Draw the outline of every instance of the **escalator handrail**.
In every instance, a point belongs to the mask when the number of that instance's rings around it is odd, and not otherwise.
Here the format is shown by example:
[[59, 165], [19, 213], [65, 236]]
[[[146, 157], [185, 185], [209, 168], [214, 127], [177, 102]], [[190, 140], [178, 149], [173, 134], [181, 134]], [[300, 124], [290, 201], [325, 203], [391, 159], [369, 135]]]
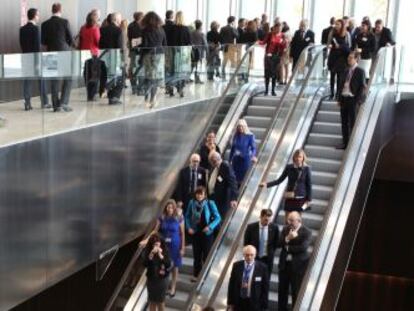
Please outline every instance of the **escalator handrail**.
[[[383, 57], [384, 64], [387, 51], [392, 50], [393, 56], [391, 74], [389, 84], [393, 85], [395, 75], [396, 65], [395, 67], [397, 49], [395, 46], [382, 48], [379, 52], [373, 64], [370, 76], [371, 76], [367, 89], [368, 98], [358, 115], [355, 125], [355, 131], [353, 131], [350, 142], [345, 154], [343, 164], [338, 174], [338, 178], [331, 196], [325, 218], [322, 225], [317, 242], [315, 244], [314, 248], [307, 272], [304, 278], [301, 290], [294, 310], [314, 308], [315, 299], [318, 299], [319, 306], [323, 298], [329, 276], [333, 263], [329, 264], [329, 271], [323, 271], [327, 268], [326, 261], [332, 245], [332, 241], [338, 233], [337, 228], [340, 216], [344, 218], [342, 211], [352, 178], [357, 164], [363, 157], [363, 143], [367, 134], [367, 130], [371, 123], [378, 121], [371, 118], [374, 110], [379, 111], [382, 107], [376, 107], [375, 103], [377, 98], [378, 90], [373, 90], [372, 84], [374, 83], [375, 79], [382, 67], [378, 67], [381, 57]], [[321, 285], [322, 278], [324, 278], [324, 285]], [[346, 180], [346, 176], [351, 177]], [[341, 222], [346, 222], [343, 218]], [[321, 290], [320, 286], [325, 287]]]
[[[143, 246], [139, 245], [116, 287], [105, 308], [105, 311], [110, 311], [119, 295], [130, 274], [144, 250]], [[229, 93], [231, 85], [235, 82], [236, 77], [240, 71], [242, 64], [246, 61], [250, 54], [250, 52], [254, 50], [255, 45], [247, 49], [231, 78], [219, 99], [208, 123], [209, 124], [213, 123], [214, 119]], [[226, 139], [223, 137], [228, 137], [228, 141], [232, 135], [228, 133], [233, 131], [230, 124], [236, 115], [244, 110], [244, 107], [239, 107], [239, 104], [236, 100], [232, 105], [228, 112], [231, 116], [231, 118], [225, 118], [225, 119], [219, 129], [224, 128], [220, 132], [219, 130], [217, 140], [220, 142], [221, 146], [226, 144]], [[170, 190], [161, 202], [159, 210], [160, 214], [165, 203], [171, 196], [176, 186], [176, 182], [170, 189]], [[154, 227], [151, 223], [145, 233], [144, 239], [149, 237], [152, 233]], [[202, 141], [207, 134], [209, 126], [207, 126], [200, 137]], [[248, 83], [242, 93], [244, 94], [248, 92], [249, 86]], [[198, 142], [192, 150], [197, 150], [199, 146], [199, 142]], [[245, 100], [243, 104], [247, 104]]]
[[[231, 222], [231, 220], [236, 212], [236, 208], [229, 213], [230, 215], [226, 219], [217, 237], [213, 247], [206, 261], [207, 263], [203, 268], [198, 283], [189, 298], [186, 309], [191, 309], [203, 283], [208, 274], [213, 263], [213, 259], [220, 243], [224, 236]], [[322, 46], [312, 46], [314, 47], [309, 47], [304, 50], [301, 56], [306, 59], [308, 53], [311, 48], [316, 50], [314, 58], [300, 91], [299, 95], [290, 109], [282, 127], [282, 133], [279, 137], [283, 137], [285, 133], [285, 126], [289, 121], [295, 109], [309, 79], [317, 59], [319, 58], [323, 51]], [[298, 67], [296, 67], [293, 74], [290, 79], [288, 85], [284, 91], [280, 105], [275, 114], [275, 119], [273, 121], [263, 146], [273, 137], [272, 133], [283, 108], [284, 107], [285, 99], [290, 90], [298, 72]], [[266, 161], [265, 169], [261, 177], [261, 181], [265, 179], [270, 171], [269, 164], [273, 162], [273, 157], [280, 143], [284, 139], [279, 139], [272, 151], [269, 158]], [[252, 200], [248, 213], [245, 219], [250, 215], [260, 194], [261, 190], [258, 189]], [[248, 178], [245, 179], [246, 183], [242, 186], [239, 198], [243, 197], [244, 193], [247, 188], [247, 182], [253, 173], [254, 169], [250, 170]], [[227, 261], [225, 269], [220, 272], [222, 276], [226, 274], [222, 272], [229, 268], [230, 263]], [[231, 251], [232, 255], [236, 251], [233, 246], [238, 243], [234, 243]], [[240, 240], [240, 232], [239, 234], [234, 241]], [[216, 293], [213, 293], [211, 300], [214, 300]], [[260, 154], [258, 164], [262, 156]], [[221, 282], [217, 282], [219, 285], [222, 281]], [[230, 255], [229, 258], [233, 256]], [[218, 288], [216, 287], [214, 291]]]

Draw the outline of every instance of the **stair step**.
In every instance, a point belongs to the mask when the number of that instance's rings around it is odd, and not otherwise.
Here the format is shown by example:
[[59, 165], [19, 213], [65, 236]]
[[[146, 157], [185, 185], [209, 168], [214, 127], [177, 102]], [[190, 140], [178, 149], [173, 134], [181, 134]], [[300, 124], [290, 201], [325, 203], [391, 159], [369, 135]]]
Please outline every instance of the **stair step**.
[[341, 161], [343, 159], [344, 151], [330, 146], [324, 146], [318, 145], [306, 144], [305, 147], [305, 153], [306, 153], [308, 157], [321, 158], [326, 158], [328, 159]]
[[281, 91], [280, 93], [280, 91], [276, 93], [279, 96], [257, 96], [252, 99], [252, 105], [264, 106], [273, 107], [277, 107], [280, 102]]
[[277, 109], [278, 105], [274, 106], [265, 106], [253, 105], [249, 105], [247, 111], [247, 115], [252, 116], [266, 117], [273, 116]]
[[335, 111], [339, 112], [340, 110], [340, 109], [336, 101], [323, 101], [320, 108], [320, 111]]
[[333, 173], [317, 171], [313, 170], [312, 173], [312, 183], [315, 184], [324, 186], [328, 186], [332, 187], [335, 185], [337, 177], [337, 174]]
[[308, 158], [308, 161], [313, 170], [325, 172], [328, 172], [337, 174], [339, 171], [342, 164], [342, 162], [337, 160], [326, 159], [322, 158], [315, 158], [312, 157]]
[[270, 125], [271, 121], [271, 117], [263, 117], [249, 116], [245, 116], [244, 118], [246, 121], [249, 127], [257, 127], [268, 128]]
[[313, 183], [312, 190], [312, 196], [317, 199], [325, 200], [329, 200], [333, 190], [333, 187], [325, 186], [314, 184]]
[[267, 133], [267, 128], [255, 127], [250, 127], [250, 131], [254, 134], [256, 138], [261, 140], [266, 137], [265, 136]]
[[332, 135], [342, 135], [341, 124], [337, 123], [325, 122], [314, 122], [313, 126], [312, 127], [311, 133], [334, 134]]
[[310, 133], [307, 140], [307, 143], [314, 145], [329, 146], [334, 147], [342, 143], [342, 136], [340, 135], [325, 134], [317, 133]]
[[167, 297], [165, 301], [166, 306], [170, 308], [176, 308], [174, 309], [184, 310], [189, 294], [188, 292], [184, 292], [177, 289], [176, 291], [176, 295], [172, 298]]
[[319, 111], [316, 117], [316, 121], [319, 122], [327, 122], [336, 123], [340, 123], [340, 113], [335, 111]]

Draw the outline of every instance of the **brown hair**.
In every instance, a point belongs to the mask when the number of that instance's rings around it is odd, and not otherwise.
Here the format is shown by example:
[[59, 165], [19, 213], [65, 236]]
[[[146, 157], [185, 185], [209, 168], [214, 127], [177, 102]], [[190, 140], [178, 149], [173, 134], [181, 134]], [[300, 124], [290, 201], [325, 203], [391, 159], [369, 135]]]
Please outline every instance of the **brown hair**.
[[146, 29], [150, 30], [160, 28], [162, 24], [162, 21], [158, 14], [152, 11], [150, 11], [144, 16], [141, 22], [142, 25], [144, 29]]
[[246, 28], [247, 32], [257, 32], [257, 25], [253, 20], [249, 20], [251, 21], [248, 21]]
[[266, 216], [270, 217], [274, 214], [273, 213], [271, 209], [262, 209], [260, 215], [260, 217]]
[[202, 194], [206, 195], [206, 188], [203, 186], [199, 186], [199, 188], [198, 186], [194, 192], [194, 195], [198, 194]]
[[163, 210], [163, 216], [165, 216], [167, 215], [166, 210], [167, 212], [167, 208], [169, 205], [173, 205], [174, 210], [173, 215], [173, 217], [177, 218], [179, 215], [178, 213], [176, 201], [173, 199], [169, 199], [165, 204]]
[[54, 3], [52, 6], [52, 13], [55, 14], [61, 12], [62, 8], [62, 5], [59, 3]]
[[344, 20], [342, 19], [338, 19], [334, 22], [336, 23], [340, 23], [341, 25], [341, 27], [338, 33], [335, 29], [335, 33], [341, 36], [342, 37], [344, 37], [347, 33], [346, 25]]

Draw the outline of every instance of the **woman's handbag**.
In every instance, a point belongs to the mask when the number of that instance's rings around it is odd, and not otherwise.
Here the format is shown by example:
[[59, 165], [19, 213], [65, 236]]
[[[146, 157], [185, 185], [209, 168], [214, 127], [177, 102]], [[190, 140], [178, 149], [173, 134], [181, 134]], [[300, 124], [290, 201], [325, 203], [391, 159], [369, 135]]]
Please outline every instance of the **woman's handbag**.
[[302, 175], [303, 170], [304, 169], [300, 170], [299, 174], [296, 180], [292, 191], [286, 191], [284, 194], [284, 198], [287, 199], [295, 199], [295, 193], [297, 186], [297, 184]]

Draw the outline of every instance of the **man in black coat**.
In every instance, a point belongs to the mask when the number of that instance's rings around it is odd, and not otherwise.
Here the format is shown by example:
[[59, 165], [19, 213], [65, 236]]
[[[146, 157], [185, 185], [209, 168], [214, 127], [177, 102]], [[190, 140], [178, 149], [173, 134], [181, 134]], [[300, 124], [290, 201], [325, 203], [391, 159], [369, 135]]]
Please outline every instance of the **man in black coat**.
[[176, 191], [176, 199], [178, 207], [183, 209], [184, 214], [189, 201], [193, 198], [195, 189], [200, 186], [207, 188], [207, 170], [199, 165], [201, 160], [199, 154], [192, 154], [190, 158], [190, 165], [184, 168], [180, 171], [179, 178]]
[[[30, 8], [27, 13], [28, 20], [27, 24], [20, 28], [20, 45], [23, 53], [39, 53], [41, 50], [40, 34], [39, 27], [36, 25], [39, 21], [39, 11], [34, 8]], [[32, 109], [31, 102], [31, 92], [32, 80], [28, 79], [23, 81], [23, 92], [25, 101], [24, 106], [25, 110], [27, 111]], [[48, 98], [46, 90], [46, 86], [44, 82], [40, 78], [39, 83], [39, 90], [42, 108], [51, 108], [51, 104], [48, 104]], [[27, 59], [29, 61], [29, 65], [38, 68], [40, 61], [40, 54], [34, 54], [31, 56], [25, 56], [23, 60]], [[35, 71], [35, 76], [40, 76], [40, 72]]]
[[259, 261], [255, 261], [256, 253], [255, 246], [250, 245], [243, 247], [243, 252], [244, 260], [233, 263], [228, 289], [227, 304], [230, 310], [235, 311], [260, 311], [268, 309], [269, 283], [269, 278], [266, 265]]
[[279, 230], [277, 225], [271, 222], [271, 218], [273, 213], [271, 209], [262, 209], [260, 216], [260, 221], [249, 224], [245, 232], [244, 237], [244, 245], [253, 245], [258, 252], [256, 259], [267, 265], [268, 269], [269, 279], [272, 272], [275, 251], [278, 245], [279, 239]]
[[375, 22], [374, 35], [376, 39], [376, 46], [375, 53], [378, 53], [379, 50], [384, 47], [389, 46], [395, 45], [395, 41], [392, 34], [391, 30], [388, 28], [384, 27], [383, 22], [380, 18]]
[[[70, 29], [68, 20], [61, 17], [62, 13], [62, 8], [60, 3], [56, 3], [52, 5], [52, 17], [41, 24], [41, 41], [48, 51], [55, 51], [59, 52], [64, 51], [70, 51], [72, 46], [74, 46], [73, 36]], [[69, 112], [73, 110], [69, 107], [70, 91], [71, 93], [72, 82], [71, 78], [64, 78], [63, 81], [60, 99], [59, 96], [59, 90], [60, 80], [58, 79], [51, 81], [51, 93], [54, 112], [64, 111]]]
[[292, 70], [294, 69], [298, 61], [303, 50], [308, 46], [315, 43], [315, 36], [313, 31], [308, 29], [308, 21], [303, 19], [300, 23], [299, 28], [295, 33], [291, 42], [290, 53], [290, 55], [293, 59], [293, 65]]
[[120, 13], [114, 13], [109, 15], [108, 24], [100, 29], [101, 33], [99, 44], [100, 49], [104, 49], [109, 50], [105, 57], [104, 61], [106, 62], [108, 75], [109, 80], [107, 84], [108, 95], [109, 105], [113, 105], [122, 104], [121, 98], [125, 80], [124, 73], [120, 76], [115, 72], [111, 72], [111, 68], [115, 67], [110, 65], [112, 62], [116, 62], [118, 58], [116, 54], [115, 50], [122, 50], [123, 44], [123, 40], [122, 31], [120, 27], [121, 22], [122, 18]]
[[223, 52], [222, 73], [222, 77], [225, 81], [226, 77], [226, 73], [225, 69], [229, 60], [232, 68], [236, 67], [237, 55], [237, 47], [235, 44], [239, 37], [239, 34], [237, 30], [234, 26], [235, 20], [235, 16], [230, 16], [227, 20], [227, 25], [221, 28], [220, 33], [220, 41], [223, 47]]
[[312, 235], [311, 230], [303, 225], [300, 213], [294, 211], [289, 213], [287, 220], [287, 224], [283, 229], [280, 237], [279, 244], [282, 249], [279, 260], [279, 277], [278, 300], [278, 310], [281, 311], [288, 310], [288, 302], [289, 288], [291, 289], [292, 299], [292, 307], [294, 306], [301, 284], [304, 275], [306, 270], [309, 259], [308, 249], [310, 245]]
[[139, 73], [143, 67], [143, 66], [139, 59], [139, 48], [142, 43], [142, 28], [140, 23], [144, 15], [143, 12], [135, 12], [133, 16], [134, 20], [128, 25], [127, 33], [128, 37], [128, 42], [130, 62], [129, 74], [130, 78], [132, 94], [140, 95], [144, 95], [143, 88], [144, 80], [139, 78]]
[[327, 45], [328, 41], [329, 34], [333, 31], [336, 19], [334, 18], [336, 17], [331, 17], [330, 20], [330, 26], [324, 29], [323, 28], [321, 39], [321, 44], [326, 45]]
[[336, 148], [339, 149], [346, 149], [352, 130], [354, 126], [358, 107], [360, 105], [365, 101], [366, 93], [366, 79], [364, 70], [358, 67], [359, 53], [353, 51], [349, 53], [348, 60], [348, 67], [340, 79], [340, 81], [338, 89], [342, 131], [343, 143]]
[[217, 152], [212, 151], [209, 156], [209, 161], [211, 165], [211, 171], [209, 175], [208, 186], [208, 192], [210, 200], [214, 200], [217, 205], [218, 209], [223, 220], [224, 220], [230, 207], [235, 208], [237, 207], [238, 191], [236, 178], [234, 172], [232, 168], [228, 163], [223, 161], [220, 154]]

